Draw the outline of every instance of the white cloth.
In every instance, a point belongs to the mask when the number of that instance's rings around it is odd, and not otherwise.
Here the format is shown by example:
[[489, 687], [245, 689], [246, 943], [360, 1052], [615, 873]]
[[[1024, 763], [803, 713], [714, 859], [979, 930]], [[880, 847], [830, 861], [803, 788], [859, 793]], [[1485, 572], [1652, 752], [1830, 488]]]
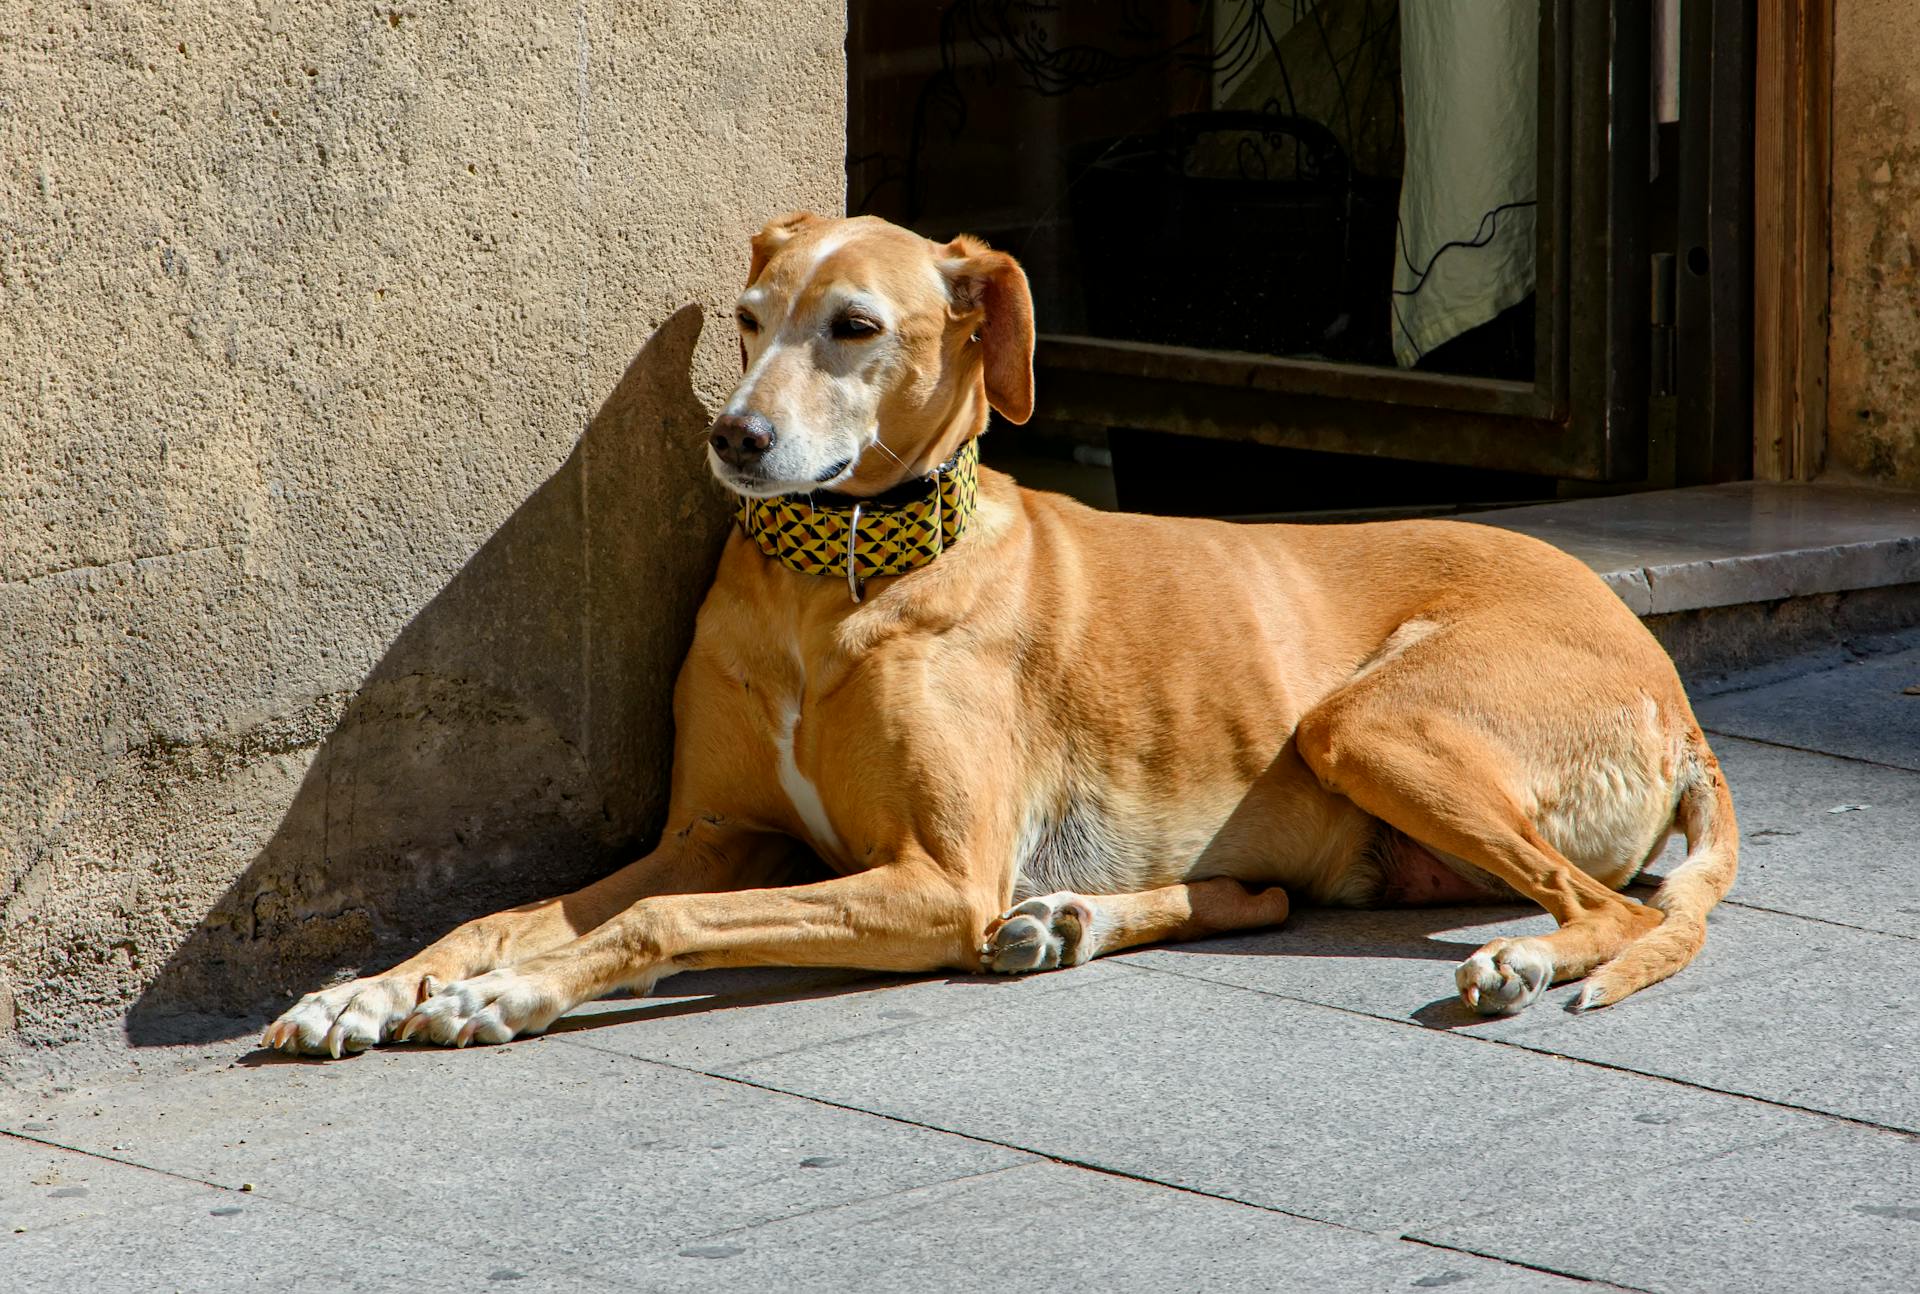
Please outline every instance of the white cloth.
[[[1655, 122], [1660, 123], [1675, 123], [1679, 121], [1679, 101], [1681, 38], [1680, 32], [1681, 0], [1655, 0], [1653, 64], [1653, 84], [1655, 103]], [[1657, 140], [1653, 153], [1657, 169], [1658, 151]]]
[[1433, 349], [1523, 300], [1534, 286], [1535, 210], [1529, 205], [1537, 188], [1538, 0], [1405, 0], [1400, 7], [1406, 148], [1394, 277], [1393, 343], [1397, 363], [1408, 368]]

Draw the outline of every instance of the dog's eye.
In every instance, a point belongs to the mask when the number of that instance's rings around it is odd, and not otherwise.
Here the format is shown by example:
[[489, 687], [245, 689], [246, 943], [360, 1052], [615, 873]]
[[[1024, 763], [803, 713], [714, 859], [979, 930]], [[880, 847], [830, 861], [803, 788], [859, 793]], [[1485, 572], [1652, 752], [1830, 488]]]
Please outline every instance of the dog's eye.
[[744, 309], [737, 312], [737, 322], [743, 331], [749, 333], [758, 333], [760, 325], [756, 317], [750, 312]]
[[837, 340], [865, 340], [878, 335], [882, 330], [881, 325], [868, 317], [850, 314], [837, 317], [830, 326], [830, 334]]

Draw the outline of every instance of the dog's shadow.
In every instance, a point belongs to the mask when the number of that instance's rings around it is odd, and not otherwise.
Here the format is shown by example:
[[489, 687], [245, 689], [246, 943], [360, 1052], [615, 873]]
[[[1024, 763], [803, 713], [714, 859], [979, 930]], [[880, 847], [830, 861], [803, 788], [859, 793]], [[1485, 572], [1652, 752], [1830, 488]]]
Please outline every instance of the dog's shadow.
[[[1382, 1007], [1377, 990], [1354, 994], [1336, 982], [1344, 973], [1303, 965], [1294, 991], [1301, 1000], [1341, 1006], [1341, 999], [1376, 1001], [1371, 1013], [1400, 1018], [1431, 1029], [1448, 1031], [1489, 1024], [1498, 1019], [1473, 1011], [1452, 990], [1453, 968], [1497, 936], [1546, 935], [1556, 923], [1536, 905], [1517, 902], [1360, 910], [1315, 908], [1294, 911], [1285, 927], [1167, 947], [1199, 958], [1226, 955], [1388, 963], [1360, 971], [1377, 981], [1386, 977], [1393, 963], [1415, 960], [1437, 963], [1431, 982], [1449, 990], [1403, 1013], [1400, 1001]], [[1652, 871], [1622, 892], [1644, 903], [1655, 892], [1660, 876]], [[1429, 981], [1424, 970], [1418, 987], [1410, 982], [1402, 1002], [1414, 1002]], [[1288, 975], [1258, 977], [1277, 987], [1287, 984]]]
[[[691, 382], [703, 313], [689, 304], [663, 323], [637, 354], [561, 466], [524, 501], [408, 623], [352, 692], [316, 699], [301, 716], [214, 752], [248, 779], [300, 778], [272, 835], [151, 980], [125, 1020], [126, 1037], [137, 1046], [222, 1040], [283, 1009], [290, 998], [347, 972], [398, 960], [467, 918], [574, 889], [638, 855], [660, 828], [669, 781], [672, 684], [727, 526], [727, 507], [695, 451], [709, 417]], [[157, 748], [155, 760], [200, 757]], [[392, 534], [368, 542], [404, 543]]]
[[[1197, 959], [1193, 973], [1200, 978], [1212, 978], [1204, 959], [1221, 956], [1302, 959], [1300, 969], [1258, 974], [1251, 981], [1306, 1001], [1337, 1005], [1346, 994], [1340, 981], [1357, 973], [1378, 981], [1405, 961], [1433, 962], [1433, 970], [1420, 969], [1418, 985], [1404, 1001], [1411, 1002], [1429, 985], [1452, 985], [1453, 967], [1473, 954], [1492, 936], [1491, 926], [1504, 933], [1529, 918], [1545, 918], [1538, 908], [1517, 904], [1368, 909], [1297, 908], [1284, 927], [1168, 947]], [[1384, 1012], [1432, 1029], [1451, 1030], [1487, 1022], [1488, 1018], [1471, 1010], [1451, 991], [1444, 996], [1428, 1000], [1401, 1016], [1398, 1005]], [[1446, 937], [1467, 927], [1474, 930], [1470, 941]], [[1327, 963], [1386, 963], [1374, 966], [1327, 965]], [[1533, 934], [1552, 927], [1548, 920]]]
[[[1121, 963], [1140, 952], [1173, 955], [1153, 958], [1152, 967], [1224, 984], [1249, 977], [1220, 976], [1205, 963], [1214, 958], [1301, 959], [1299, 970], [1250, 977], [1285, 994], [1291, 979], [1301, 1001], [1331, 1000], [1321, 981], [1349, 972], [1324, 966], [1326, 961], [1399, 963], [1411, 960], [1434, 964], [1435, 983], [1451, 982], [1452, 967], [1481, 947], [1480, 927], [1512, 928], [1530, 917], [1545, 919], [1538, 909], [1514, 904], [1377, 910], [1297, 909], [1284, 927], [1226, 935], [1180, 944], [1165, 944], [1118, 955]], [[660, 998], [615, 997], [588, 1004], [551, 1025], [544, 1036], [559, 1037], [691, 1016], [718, 1016], [738, 1010], [834, 1002], [905, 986], [932, 983], [986, 994], [1015, 989], [1025, 978], [999, 975], [899, 974], [832, 969], [769, 967], [689, 972], [663, 982]], [[1450, 1030], [1489, 1022], [1450, 994], [1422, 1004], [1401, 1017], [1429, 1029]], [[309, 1063], [309, 1059], [258, 1049], [238, 1062], [246, 1066]], [[897, 1015], [904, 1024], [924, 1017], [920, 1011], [873, 1012], [881, 1021]], [[1463, 928], [1475, 928], [1472, 943], [1444, 937]], [[400, 1050], [437, 1049], [428, 1044], [409, 1044]]]

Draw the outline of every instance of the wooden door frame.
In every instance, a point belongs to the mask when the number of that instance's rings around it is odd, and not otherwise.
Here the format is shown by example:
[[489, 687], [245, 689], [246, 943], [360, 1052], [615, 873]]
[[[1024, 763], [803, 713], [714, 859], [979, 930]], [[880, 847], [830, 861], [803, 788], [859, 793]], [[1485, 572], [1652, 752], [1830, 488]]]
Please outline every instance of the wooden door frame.
[[1757, 480], [1806, 481], [1818, 475], [1824, 463], [1827, 422], [1834, 0], [1759, 0], [1756, 15], [1754, 218], [1754, 327], [1753, 474]]

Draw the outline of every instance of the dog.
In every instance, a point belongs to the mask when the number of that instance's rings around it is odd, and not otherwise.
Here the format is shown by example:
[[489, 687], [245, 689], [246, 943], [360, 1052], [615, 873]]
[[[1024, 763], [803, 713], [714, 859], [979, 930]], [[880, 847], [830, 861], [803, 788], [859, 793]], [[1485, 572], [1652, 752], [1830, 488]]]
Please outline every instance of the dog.
[[[1585, 978], [1575, 1009], [1611, 1005], [1687, 965], [1736, 872], [1738, 835], [1730, 792], [1668, 657], [1637, 618], [1579, 561], [1537, 540], [1470, 522], [1427, 520], [1306, 527], [1101, 513], [976, 466], [990, 408], [1017, 425], [1033, 411], [1033, 311], [1018, 262], [966, 235], [941, 244], [872, 217], [834, 219], [798, 212], [755, 235], [737, 317], [745, 375], [710, 431], [708, 465], [741, 504], [674, 691], [675, 747], [667, 828], [652, 853], [576, 893], [470, 921], [394, 969], [307, 995], [265, 1030], [264, 1047], [335, 1057], [389, 1040], [496, 1043], [539, 1032], [579, 1004], [692, 968], [818, 964], [896, 972], [1052, 970], [1139, 945], [1280, 925], [1292, 900], [1361, 907], [1523, 897], [1557, 919], [1553, 934], [1493, 940], [1456, 968], [1459, 998], [1480, 1014], [1518, 1013], [1556, 983]], [[1617, 892], [1679, 831], [1688, 851], [1645, 906]], [[802, 884], [797, 859], [830, 873]]]

